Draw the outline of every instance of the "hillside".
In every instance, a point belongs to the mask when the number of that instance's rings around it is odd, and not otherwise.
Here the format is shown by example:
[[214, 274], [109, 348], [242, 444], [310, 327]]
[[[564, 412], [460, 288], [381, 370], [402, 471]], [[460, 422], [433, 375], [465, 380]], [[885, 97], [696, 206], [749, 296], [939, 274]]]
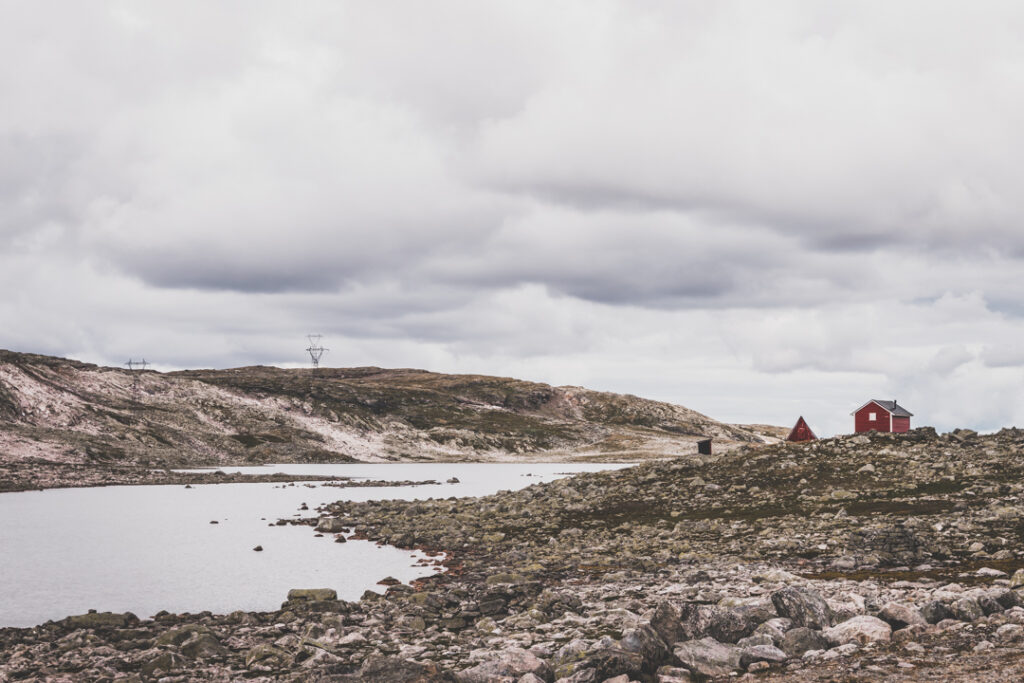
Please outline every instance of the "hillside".
[[368, 368], [306, 370], [257, 366], [223, 370], [196, 370], [166, 373], [125, 370], [39, 355], [0, 351], [0, 462], [43, 461], [80, 464], [128, 464], [163, 467], [300, 461], [304, 462], [469, 461], [592, 459], [635, 459], [693, 452], [698, 436], [712, 436], [720, 448], [768, 440], [750, 429], [720, 423], [687, 408], [629, 396], [487, 376], [438, 374], [420, 370]]

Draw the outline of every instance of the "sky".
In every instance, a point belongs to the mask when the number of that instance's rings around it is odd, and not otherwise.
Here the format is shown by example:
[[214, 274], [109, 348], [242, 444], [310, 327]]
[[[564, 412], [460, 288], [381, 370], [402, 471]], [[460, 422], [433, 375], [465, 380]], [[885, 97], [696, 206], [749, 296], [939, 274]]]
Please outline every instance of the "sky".
[[895, 399], [915, 414], [913, 425], [990, 430], [1024, 423], [1024, 6], [1018, 2], [864, 1], [858, 3], [629, 1], [353, 2], [0, 0], [0, 348], [113, 364], [144, 357], [159, 369], [305, 364], [308, 332], [323, 334], [324, 365], [402, 367], [504, 376], [619, 392], [681, 404], [725, 421], [790, 425], [802, 414], [820, 436], [853, 431], [850, 412], [872, 398]]

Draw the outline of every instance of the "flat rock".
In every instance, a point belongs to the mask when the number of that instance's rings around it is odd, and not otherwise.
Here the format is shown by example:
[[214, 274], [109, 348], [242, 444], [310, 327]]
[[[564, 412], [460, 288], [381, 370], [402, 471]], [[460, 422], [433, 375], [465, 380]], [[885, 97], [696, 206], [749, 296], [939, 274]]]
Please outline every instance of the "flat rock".
[[511, 648], [500, 653], [497, 657], [465, 670], [458, 674], [458, 680], [464, 683], [490, 683], [503, 677], [518, 678], [530, 672], [546, 681], [553, 681], [553, 672], [549, 664], [530, 651], [517, 648]]
[[725, 676], [741, 668], [741, 648], [721, 643], [709, 637], [698, 640], [688, 641], [678, 644], [674, 650], [676, 656], [686, 668], [695, 674], [706, 677]]

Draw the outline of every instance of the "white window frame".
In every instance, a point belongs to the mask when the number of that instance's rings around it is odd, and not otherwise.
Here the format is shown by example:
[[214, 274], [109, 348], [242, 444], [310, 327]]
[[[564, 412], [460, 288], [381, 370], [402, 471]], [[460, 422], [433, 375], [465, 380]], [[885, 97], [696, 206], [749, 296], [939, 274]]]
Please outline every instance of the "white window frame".
[[877, 413], [875, 412], [869, 412], [869, 416], [868, 414], [869, 421], [873, 421], [871, 422], [877, 421]]

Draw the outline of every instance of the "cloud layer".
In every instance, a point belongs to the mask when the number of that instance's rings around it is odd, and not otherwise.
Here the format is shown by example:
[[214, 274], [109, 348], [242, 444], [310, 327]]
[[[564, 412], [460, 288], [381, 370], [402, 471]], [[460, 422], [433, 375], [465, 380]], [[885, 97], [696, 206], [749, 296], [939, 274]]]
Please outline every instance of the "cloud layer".
[[988, 2], [984, 12], [945, 2], [865, 3], [841, 7], [793, 1], [762, 8], [736, 2], [397, 3], [144, 3], [126, 1], [79, 5], [43, 0], [5, 8], [0, 37], [0, 346], [114, 363], [142, 353], [165, 367], [300, 363], [305, 332], [324, 333], [333, 365], [376, 364], [501, 374], [629, 392], [675, 401], [727, 420], [790, 423], [802, 412], [820, 434], [850, 430], [848, 412], [868, 398], [899, 397], [925, 425], [994, 428], [1024, 421], [1022, 327], [1024, 228], [1021, 120], [1024, 116], [1024, 10], [1009, 2]]

